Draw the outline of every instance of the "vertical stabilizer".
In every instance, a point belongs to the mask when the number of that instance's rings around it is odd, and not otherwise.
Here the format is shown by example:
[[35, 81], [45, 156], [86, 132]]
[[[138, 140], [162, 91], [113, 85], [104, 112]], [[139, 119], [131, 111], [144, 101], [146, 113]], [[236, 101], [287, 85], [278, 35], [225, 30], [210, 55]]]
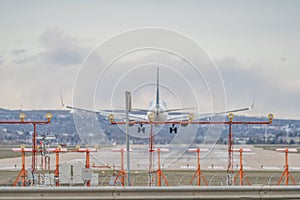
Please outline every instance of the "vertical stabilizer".
[[159, 68], [157, 68], [157, 86], [156, 99], [156, 106], [160, 105], [159, 104]]

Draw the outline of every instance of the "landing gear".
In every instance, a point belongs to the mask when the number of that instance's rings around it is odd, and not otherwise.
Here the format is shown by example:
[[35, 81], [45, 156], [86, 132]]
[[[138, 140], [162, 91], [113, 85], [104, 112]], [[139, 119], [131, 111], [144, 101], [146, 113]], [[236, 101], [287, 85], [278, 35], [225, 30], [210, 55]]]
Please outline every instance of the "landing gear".
[[171, 135], [174, 131], [175, 135], [177, 132], [177, 126], [176, 128], [174, 124], [173, 123], [171, 128], [170, 126], [170, 133]]
[[142, 133], [140, 132], [145, 133], [145, 127], [143, 127], [142, 123], [139, 128], [138, 126], [138, 133]]

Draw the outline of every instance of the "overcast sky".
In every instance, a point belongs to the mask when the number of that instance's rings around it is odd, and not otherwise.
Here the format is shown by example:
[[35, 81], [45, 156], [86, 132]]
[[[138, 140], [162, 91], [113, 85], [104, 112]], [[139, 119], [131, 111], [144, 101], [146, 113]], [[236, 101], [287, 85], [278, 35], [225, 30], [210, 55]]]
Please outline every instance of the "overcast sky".
[[[74, 87], [81, 66], [90, 51], [113, 36], [125, 31], [145, 27], [157, 27], [177, 31], [191, 38], [201, 45], [216, 64], [220, 72], [225, 87], [226, 99], [220, 96], [220, 101], [226, 101], [226, 108], [235, 108], [251, 105], [255, 97], [255, 109], [247, 114], [262, 116], [272, 111], [276, 117], [285, 118], [300, 118], [300, 62], [299, 58], [300, 38], [300, 1], [285, 0], [213, 1], [158, 1], [112, 1], [58, 0], [32, 1], [0, 0], [0, 95], [0, 107], [10, 109], [19, 109], [22, 103], [22, 109], [60, 109], [59, 90], [63, 93], [65, 103], [72, 104]], [[139, 107], [148, 105], [148, 102], [135, 102]], [[180, 98], [180, 91], [186, 90], [182, 88], [176, 92]], [[142, 59], [136, 53], [135, 60]], [[151, 76], [155, 82], [155, 70]], [[174, 42], [174, 46], [183, 44]], [[161, 75], [165, 80], [169, 76]], [[169, 72], [166, 70], [161, 71], [165, 74]], [[102, 108], [101, 102], [97, 107]], [[159, 57], [165, 56], [161, 52]], [[170, 107], [177, 106], [171, 103]], [[197, 55], [192, 55], [198, 60]]]

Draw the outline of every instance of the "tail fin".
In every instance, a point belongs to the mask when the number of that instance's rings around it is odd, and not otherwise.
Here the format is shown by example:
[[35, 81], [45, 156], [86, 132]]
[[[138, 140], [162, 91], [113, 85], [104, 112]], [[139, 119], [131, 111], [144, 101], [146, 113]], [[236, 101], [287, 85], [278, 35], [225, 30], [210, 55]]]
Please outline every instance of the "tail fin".
[[159, 104], [159, 68], [157, 68], [157, 86], [156, 99], [156, 106], [160, 105]]

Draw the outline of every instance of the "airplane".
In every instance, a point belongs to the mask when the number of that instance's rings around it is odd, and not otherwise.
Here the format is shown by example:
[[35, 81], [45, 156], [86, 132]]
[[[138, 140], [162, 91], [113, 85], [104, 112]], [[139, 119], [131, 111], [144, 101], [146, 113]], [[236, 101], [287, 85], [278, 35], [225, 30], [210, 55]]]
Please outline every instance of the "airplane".
[[[242, 108], [220, 112], [214, 113], [199, 113], [195, 114], [191, 112], [182, 112], [188, 110], [194, 110], [197, 108], [183, 108], [167, 109], [166, 102], [162, 101], [160, 98], [159, 70], [157, 67], [156, 93], [156, 99], [150, 102], [148, 109], [132, 109], [129, 113], [129, 118], [130, 122], [135, 122], [140, 125], [138, 128], [138, 133], [142, 132], [145, 133], [145, 128], [143, 125], [151, 121], [157, 124], [171, 124], [170, 129], [170, 133], [177, 133], [176, 121], [186, 122], [188, 123], [181, 123], [182, 126], [187, 126], [189, 121], [206, 118], [209, 116], [211, 117], [219, 115], [224, 114], [243, 111], [250, 110], [254, 107], [254, 103], [249, 107]], [[91, 112], [99, 114], [102, 116], [108, 116], [108, 119], [112, 122], [116, 116], [124, 121], [119, 124], [124, 123], [125, 117], [125, 110], [91, 110], [72, 106], [64, 105], [61, 95], [61, 102], [62, 106], [68, 109], [83, 111], [87, 112]]]

